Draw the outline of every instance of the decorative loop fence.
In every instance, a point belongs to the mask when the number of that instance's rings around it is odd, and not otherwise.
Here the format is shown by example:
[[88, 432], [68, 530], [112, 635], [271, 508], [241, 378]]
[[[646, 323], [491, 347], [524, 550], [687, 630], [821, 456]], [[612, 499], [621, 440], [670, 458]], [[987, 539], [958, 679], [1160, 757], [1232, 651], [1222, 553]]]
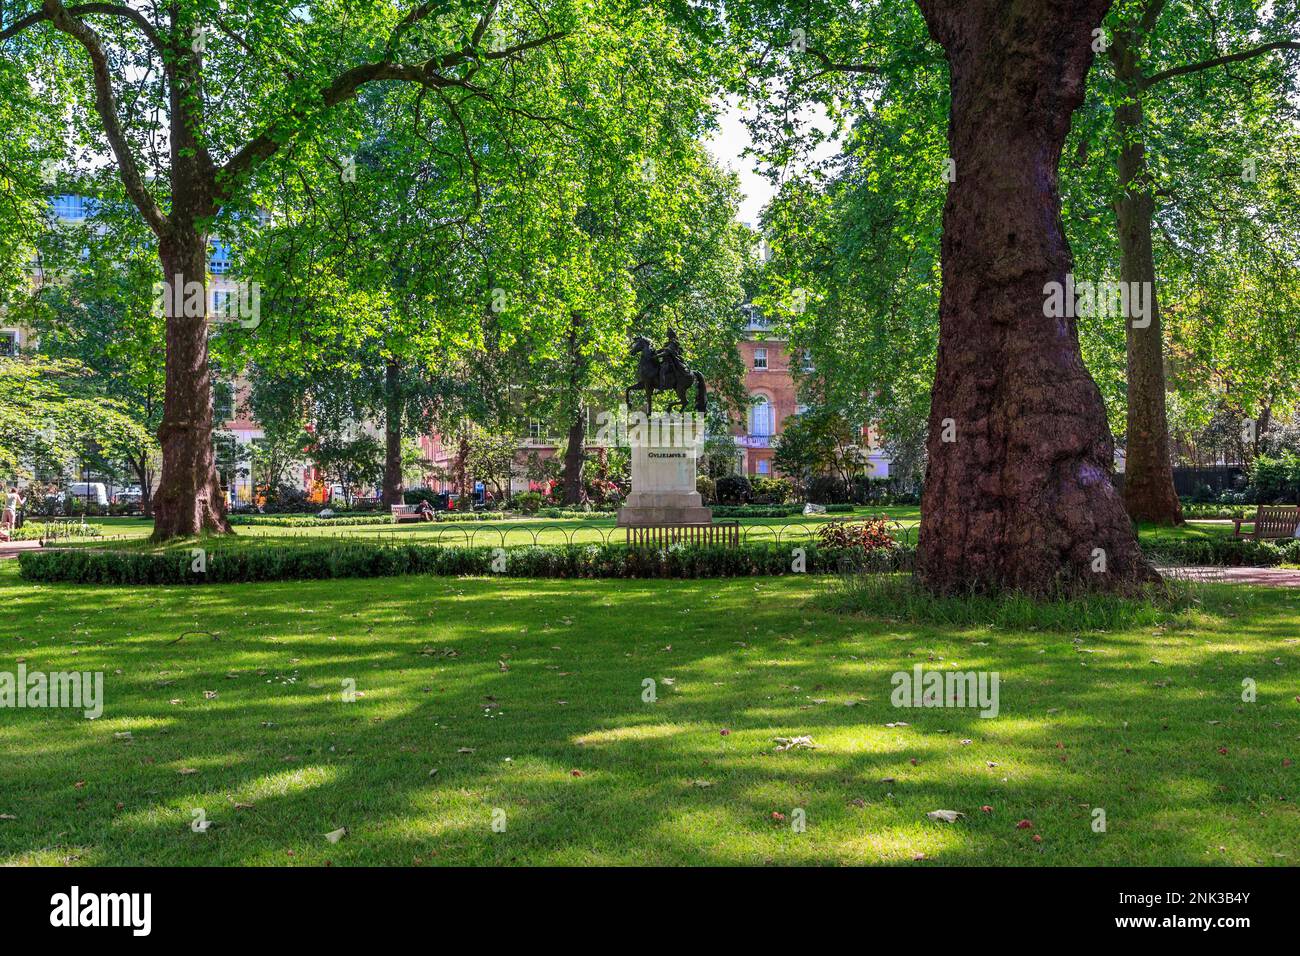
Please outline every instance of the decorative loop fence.
[[[818, 530], [835, 523], [858, 523], [862, 518], [848, 520], [756, 523], [716, 522], [710, 526], [683, 526], [653, 540], [634, 540], [628, 529], [609, 522], [535, 521], [511, 523], [504, 527], [493, 524], [354, 525], [337, 528], [317, 527], [299, 529], [241, 524], [236, 530], [240, 538], [264, 537], [287, 541], [344, 542], [368, 542], [394, 546], [419, 545], [510, 548], [543, 545], [632, 545], [640, 547], [667, 547], [674, 544], [696, 544], [709, 545], [794, 544], [800, 542], [816, 542]], [[916, 527], [891, 520], [885, 526], [897, 544], [915, 545]], [[132, 539], [125, 536], [108, 535], [96, 540], [105, 544]], [[54, 533], [50, 539], [72, 535]]]

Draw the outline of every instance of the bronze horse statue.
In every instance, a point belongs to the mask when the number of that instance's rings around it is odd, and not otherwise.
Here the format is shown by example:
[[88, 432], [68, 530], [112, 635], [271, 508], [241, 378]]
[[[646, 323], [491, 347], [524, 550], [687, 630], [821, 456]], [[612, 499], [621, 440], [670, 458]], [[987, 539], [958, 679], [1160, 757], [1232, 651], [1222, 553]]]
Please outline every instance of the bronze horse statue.
[[707, 390], [702, 374], [689, 369], [673, 349], [656, 351], [649, 340], [642, 336], [637, 336], [632, 340], [631, 355], [638, 356], [637, 381], [625, 390], [625, 403], [630, 409], [632, 391], [638, 389], [644, 390], [646, 394], [646, 414], [652, 413], [653, 399], [656, 390], [676, 392], [679, 409], [684, 412], [688, 407], [687, 393], [691, 385], [695, 386], [695, 410], [703, 413], [706, 409]]

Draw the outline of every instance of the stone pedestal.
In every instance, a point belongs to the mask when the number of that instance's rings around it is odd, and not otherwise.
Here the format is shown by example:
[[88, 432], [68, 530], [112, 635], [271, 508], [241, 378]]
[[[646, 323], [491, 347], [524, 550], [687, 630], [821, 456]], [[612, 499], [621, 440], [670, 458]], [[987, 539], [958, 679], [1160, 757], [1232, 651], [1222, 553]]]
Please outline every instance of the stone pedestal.
[[696, 489], [697, 466], [700, 449], [700, 443], [688, 442], [671, 445], [633, 445], [631, 449], [631, 492], [618, 513], [618, 527], [712, 523], [712, 511], [703, 505], [701, 496]]

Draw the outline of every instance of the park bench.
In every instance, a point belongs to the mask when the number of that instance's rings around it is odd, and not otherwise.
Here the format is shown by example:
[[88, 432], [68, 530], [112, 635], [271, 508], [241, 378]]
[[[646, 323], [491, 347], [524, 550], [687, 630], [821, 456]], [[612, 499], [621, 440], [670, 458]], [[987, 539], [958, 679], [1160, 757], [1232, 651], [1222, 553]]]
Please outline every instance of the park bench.
[[391, 511], [394, 524], [406, 521], [411, 521], [418, 522], [422, 520], [422, 516], [416, 505], [391, 505]]
[[628, 546], [661, 549], [676, 544], [705, 547], [719, 546], [724, 547], [736, 547], [739, 543], [739, 522], [718, 522], [720, 523], [647, 526], [630, 526], [626, 529]]
[[[1234, 519], [1233, 537], [1261, 540], [1293, 537], [1300, 519], [1300, 506], [1277, 506], [1259, 505], [1253, 520], [1238, 518]], [[1243, 524], [1252, 524], [1252, 530], [1246, 533], [1241, 530]]]

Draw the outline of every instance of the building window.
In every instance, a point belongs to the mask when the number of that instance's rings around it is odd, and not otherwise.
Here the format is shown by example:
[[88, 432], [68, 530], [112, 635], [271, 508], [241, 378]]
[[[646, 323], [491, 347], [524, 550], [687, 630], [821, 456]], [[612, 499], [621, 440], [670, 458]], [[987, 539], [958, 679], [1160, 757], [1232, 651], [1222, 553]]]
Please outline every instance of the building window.
[[17, 356], [19, 352], [18, 333], [14, 330], [4, 330], [0, 332], [0, 357], [13, 357]]
[[755, 397], [755, 402], [751, 409], [751, 425], [750, 434], [755, 437], [765, 438], [772, 436], [774, 429], [774, 419], [772, 403], [766, 396], [760, 395]]
[[230, 272], [230, 248], [227, 244], [213, 242], [211, 249], [211, 255], [209, 261], [209, 272], [214, 275], [222, 275]]
[[765, 476], [770, 474], [770, 461], [767, 459], [759, 459], [756, 463], [757, 474]]
[[754, 351], [753, 364], [753, 368], [758, 369], [767, 369], [768, 365], [767, 348], [756, 348]]
[[231, 302], [231, 292], [224, 290], [214, 290], [212, 294], [212, 299], [211, 316], [215, 318], [228, 318], [233, 317], [230, 312]]
[[213, 384], [213, 417], [216, 422], [226, 422], [234, 419], [234, 389], [230, 383], [218, 382]]
[[808, 406], [805, 404], [798, 404], [796, 407], [796, 416], [801, 416], [805, 414], [808, 410]]
[[84, 220], [88, 213], [88, 204], [85, 197], [73, 195], [60, 195], [53, 198], [53, 211], [55, 216], [66, 221], [77, 221]]
[[539, 440], [545, 437], [545, 428], [542, 422], [537, 419], [530, 419], [528, 422], [528, 436], [530, 440]]
[[804, 373], [809, 373], [814, 371], [814, 367], [810, 349], [803, 349], [801, 352], [801, 368]]

